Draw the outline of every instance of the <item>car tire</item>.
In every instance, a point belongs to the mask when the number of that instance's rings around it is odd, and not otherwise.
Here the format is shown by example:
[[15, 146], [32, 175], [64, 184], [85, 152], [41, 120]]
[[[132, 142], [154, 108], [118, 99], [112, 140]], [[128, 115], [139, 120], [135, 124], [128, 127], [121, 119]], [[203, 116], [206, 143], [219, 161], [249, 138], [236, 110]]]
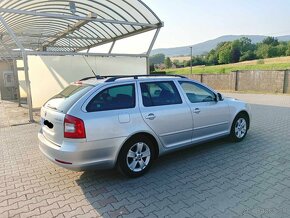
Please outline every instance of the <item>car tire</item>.
[[235, 118], [232, 125], [231, 130], [230, 137], [231, 141], [235, 142], [239, 142], [243, 140], [246, 136], [248, 131], [249, 124], [249, 120], [247, 116], [243, 114], [238, 114]]
[[147, 172], [151, 166], [154, 158], [154, 154], [153, 143], [146, 137], [142, 136], [138, 136], [126, 142], [122, 148], [119, 154], [117, 165], [118, 170], [125, 176], [133, 178], [141, 176]]

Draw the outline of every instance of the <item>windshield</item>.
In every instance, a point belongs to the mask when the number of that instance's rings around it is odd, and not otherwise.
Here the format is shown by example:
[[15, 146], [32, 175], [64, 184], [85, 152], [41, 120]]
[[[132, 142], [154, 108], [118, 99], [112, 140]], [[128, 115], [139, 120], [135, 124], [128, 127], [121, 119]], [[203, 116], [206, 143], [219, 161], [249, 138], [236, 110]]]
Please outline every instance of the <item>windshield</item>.
[[66, 113], [70, 109], [73, 104], [77, 102], [80, 98], [82, 96], [92, 89], [94, 87], [90, 85], [81, 84], [83, 85], [75, 84], [71, 84], [63, 90], [61, 92], [50, 99], [49, 100], [45, 105], [46, 107]]

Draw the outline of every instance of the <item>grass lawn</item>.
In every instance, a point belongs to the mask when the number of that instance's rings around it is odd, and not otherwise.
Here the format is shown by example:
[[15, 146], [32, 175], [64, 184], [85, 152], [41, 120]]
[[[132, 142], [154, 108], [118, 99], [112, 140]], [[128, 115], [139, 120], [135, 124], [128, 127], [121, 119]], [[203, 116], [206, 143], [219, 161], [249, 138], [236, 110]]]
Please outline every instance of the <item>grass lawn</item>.
[[[232, 64], [221, 65], [211, 66], [197, 66], [193, 67], [193, 72], [194, 74], [207, 73], [228, 73], [233, 71], [242, 70], [281, 70], [290, 69], [290, 56], [286, 57], [284, 57], [274, 58], [264, 59], [264, 64], [259, 63], [262, 62], [257, 60], [252, 61], [248, 61]], [[188, 68], [170, 69], [165, 69], [166, 73], [169, 74], [190, 74], [190, 67], [186, 67]]]

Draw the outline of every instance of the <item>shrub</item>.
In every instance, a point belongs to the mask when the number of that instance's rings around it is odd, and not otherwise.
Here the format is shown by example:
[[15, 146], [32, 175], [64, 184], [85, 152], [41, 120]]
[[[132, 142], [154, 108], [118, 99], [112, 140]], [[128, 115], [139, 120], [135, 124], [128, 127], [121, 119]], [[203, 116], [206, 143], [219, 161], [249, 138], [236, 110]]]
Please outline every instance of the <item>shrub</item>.
[[259, 59], [257, 62], [257, 64], [264, 64], [264, 62], [265, 64], [264, 59]]

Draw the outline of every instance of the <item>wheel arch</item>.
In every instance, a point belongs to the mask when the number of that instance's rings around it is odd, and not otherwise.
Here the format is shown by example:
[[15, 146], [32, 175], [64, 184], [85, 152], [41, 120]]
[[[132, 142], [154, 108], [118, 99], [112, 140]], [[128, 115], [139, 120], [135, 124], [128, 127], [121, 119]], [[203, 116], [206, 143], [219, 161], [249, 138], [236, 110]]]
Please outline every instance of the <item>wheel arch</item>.
[[[124, 142], [119, 150], [117, 157], [117, 160], [119, 159], [120, 153], [123, 148], [125, 144], [131, 140], [138, 138], [141, 136], [148, 138], [152, 143], [153, 145], [154, 151], [154, 155], [153, 159], [157, 159], [159, 155], [159, 145], [158, 141], [154, 135], [148, 132], [137, 132], [133, 134], [128, 137]], [[117, 163], [119, 161], [115, 162]]]
[[232, 126], [234, 121], [236, 117], [240, 115], [244, 115], [247, 119], [248, 123], [247, 121], [247, 129], [251, 128], [250, 127], [250, 117], [249, 113], [245, 110], [242, 110], [238, 112], [234, 117], [233, 122], [232, 120], [232, 125], [230, 126]]

